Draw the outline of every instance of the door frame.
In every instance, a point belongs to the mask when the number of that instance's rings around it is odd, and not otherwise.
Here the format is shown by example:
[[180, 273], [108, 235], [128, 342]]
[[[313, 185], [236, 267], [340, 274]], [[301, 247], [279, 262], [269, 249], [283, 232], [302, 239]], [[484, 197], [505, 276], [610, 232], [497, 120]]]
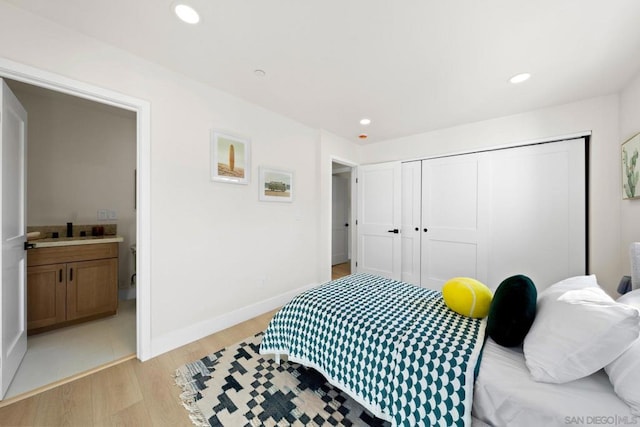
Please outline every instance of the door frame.
[[137, 124], [136, 141], [136, 161], [137, 169], [136, 192], [136, 247], [136, 328], [137, 338], [136, 353], [139, 360], [144, 361], [151, 358], [151, 302], [150, 279], [151, 275], [150, 208], [150, 188], [151, 126], [150, 103], [144, 100], [76, 80], [57, 74], [0, 57], [0, 77], [7, 78], [58, 92], [135, 112]]
[[[357, 224], [356, 220], [357, 216], [357, 188], [356, 184], [357, 174], [357, 164], [337, 157], [332, 156], [330, 165], [332, 169], [331, 178], [333, 174], [333, 164], [335, 163], [342, 166], [350, 171], [350, 209], [349, 224], [351, 224], [348, 234], [348, 246], [351, 250], [350, 269], [351, 273], [355, 273], [356, 269], [357, 251], [358, 251], [356, 229], [357, 231]], [[329, 199], [330, 207], [329, 212], [331, 216], [333, 212], [333, 203], [332, 198]], [[330, 225], [329, 230], [329, 246], [331, 249], [331, 238], [332, 228]], [[333, 182], [331, 179], [331, 189], [333, 192]], [[329, 265], [329, 272], [331, 269], [331, 265]]]

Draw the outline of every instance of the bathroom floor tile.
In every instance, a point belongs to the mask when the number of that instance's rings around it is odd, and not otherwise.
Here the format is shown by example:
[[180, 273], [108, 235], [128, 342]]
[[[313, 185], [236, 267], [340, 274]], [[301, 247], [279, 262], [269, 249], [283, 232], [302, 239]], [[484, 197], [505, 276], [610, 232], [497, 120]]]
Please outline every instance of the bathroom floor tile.
[[119, 301], [118, 315], [28, 337], [26, 354], [4, 398], [10, 398], [60, 380], [98, 367], [136, 352], [136, 307], [135, 300]]

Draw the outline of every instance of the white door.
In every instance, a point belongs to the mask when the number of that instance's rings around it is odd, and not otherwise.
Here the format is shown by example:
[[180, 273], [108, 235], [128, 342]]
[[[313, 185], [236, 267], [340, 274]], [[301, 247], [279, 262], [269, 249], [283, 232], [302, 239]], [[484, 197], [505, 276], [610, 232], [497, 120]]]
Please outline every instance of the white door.
[[487, 253], [483, 230], [487, 230], [487, 214], [479, 204], [486, 193], [486, 182], [478, 179], [484, 166], [481, 161], [483, 153], [437, 159], [423, 160], [422, 165], [422, 248], [421, 285], [428, 288], [440, 290], [444, 282], [453, 277], [473, 277], [483, 282], [486, 278], [486, 259]]
[[344, 263], [348, 261], [349, 257], [348, 251], [349, 223], [349, 200], [350, 196], [348, 191], [349, 185], [349, 175], [341, 174], [332, 175], [332, 265]]
[[2, 275], [2, 296], [0, 320], [0, 363], [1, 367], [0, 374], [1, 395], [3, 398], [27, 350], [26, 317], [26, 252], [23, 245], [26, 240], [26, 149], [27, 113], [5, 83], [0, 78], [1, 86], [0, 95], [1, 99], [0, 124], [2, 129], [0, 142], [2, 161], [1, 187], [2, 191], [0, 215], [2, 219], [0, 238], [2, 245], [2, 255], [0, 259]]
[[420, 285], [421, 242], [421, 161], [410, 162], [402, 163], [402, 214], [401, 237], [402, 244], [401, 279], [404, 282]]
[[500, 150], [492, 153], [490, 171], [492, 226], [489, 241], [490, 254], [488, 285], [495, 288], [507, 277], [516, 274], [528, 275], [540, 290], [567, 277], [586, 274], [586, 191], [585, 140], [581, 138], [572, 140], [522, 147], [516, 149]]
[[401, 222], [401, 162], [385, 163], [358, 167], [358, 182], [357, 186], [358, 200], [358, 228], [357, 232], [358, 238], [357, 271], [369, 273], [392, 279], [401, 280], [401, 238], [400, 234]]

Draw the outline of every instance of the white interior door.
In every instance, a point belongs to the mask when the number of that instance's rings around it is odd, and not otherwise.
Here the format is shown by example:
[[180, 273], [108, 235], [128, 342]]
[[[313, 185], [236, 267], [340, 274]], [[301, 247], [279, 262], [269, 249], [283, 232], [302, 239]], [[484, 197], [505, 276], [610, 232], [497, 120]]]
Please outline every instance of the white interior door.
[[3, 398], [27, 350], [26, 315], [26, 252], [23, 245], [26, 240], [26, 149], [27, 113], [1, 78], [1, 108], [0, 112], [2, 171], [1, 177], [2, 183], [1, 211], [2, 225], [1, 229], [2, 255], [0, 260], [2, 275], [2, 296], [0, 320], [0, 346], [0, 376], [1, 394]]
[[490, 174], [492, 225], [489, 238], [490, 254], [488, 285], [495, 288], [507, 277], [516, 274], [528, 275], [540, 290], [566, 277], [586, 274], [586, 189], [585, 140], [581, 138], [572, 140], [522, 147], [516, 149], [502, 150], [492, 153]]
[[357, 271], [370, 273], [384, 277], [400, 280], [401, 276], [401, 239], [400, 235], [401, 221], [401, 162], [385, 163], [358, 167], [358, 217], [357, 232], [358, 236]]
[[486, 218], [485, 212], [478, 207], [486, 184], [478, 178], [482, 169], [480, 159], [485, 156], [481, 153], [437, 159], [423, 160], [422, 165], [422, 248], [421, 285], [428, 288], [440, 290], [444, 282], [453, 277], [465, 276], [475, 278], [481, 281], [485, 280], [486, 272], [486, 246], [482, 241], [484, 236], [481, 231], [487, 227], [482, 225]]
[[401, 237], [402, 244], [401, 251], [401, 281], [421, 285], [420, 271], [421, 267], [421, 194], [421, 161], [414, 161], [412, 162], [402, 163], [402, 214]]
[[332, 176], [332, 265], [344, 263], [348, 261], [349, 257], [348, 245], [349, 229], [349, 202], [350, 198], [349, 191], [349, 175], [337, 174]]

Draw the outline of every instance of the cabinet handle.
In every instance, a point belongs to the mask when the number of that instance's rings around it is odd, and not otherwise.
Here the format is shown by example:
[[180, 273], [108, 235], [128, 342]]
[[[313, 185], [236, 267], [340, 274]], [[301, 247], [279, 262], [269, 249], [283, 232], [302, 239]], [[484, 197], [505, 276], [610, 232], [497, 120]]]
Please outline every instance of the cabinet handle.
[[62, 274], [63, 272], [61, 268], [59, 271], [59, 282], [62, 283], [62, 277], [63, 279]]
[[73, 279], [73, 268], [70, 268], [69, 273], [70, 274], [69, 281], [72, 281]]
[[390, 233], [398, 234], [399, 232], [399, 230], [397, 229], [391, 229], [393, 230], [388, 230], [389, 234]]

